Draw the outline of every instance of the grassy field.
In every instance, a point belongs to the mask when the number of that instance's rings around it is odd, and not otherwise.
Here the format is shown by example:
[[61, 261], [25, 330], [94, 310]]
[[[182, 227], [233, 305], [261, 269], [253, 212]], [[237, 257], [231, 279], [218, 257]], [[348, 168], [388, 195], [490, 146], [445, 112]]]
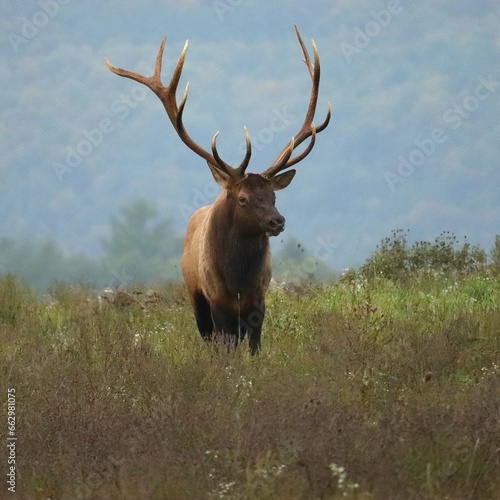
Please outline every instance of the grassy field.
[[[199, 337], [183, 287], [163, 286], [141, 293], [123, 293], [106, 302], [84, 288], [54, 288], [49, 299], [37, 297], [11, 276], [0, 280], [0, 363], [5, 415], [8, 388], [15, 388], [17, 498], [56, 499], [171, 499], [447, 498], [456, 499], [500, 498], [500, 279], [476, 275], [458, 278], [431, 275], [403, 284], [354, 276], [336, 285], [312, 287], [291, 291], [276, 288], [268, 293], [262, 355], [250, 358], [245, 345], [232, 353], [205, 345]], [[7, 475], [7, 450], [0, 460], [2, 478]], [[0, 496], [5, 497], [6, 483], [3, 478]], [[3, 425], [2, 437], [7, 433], [7, 415]]]

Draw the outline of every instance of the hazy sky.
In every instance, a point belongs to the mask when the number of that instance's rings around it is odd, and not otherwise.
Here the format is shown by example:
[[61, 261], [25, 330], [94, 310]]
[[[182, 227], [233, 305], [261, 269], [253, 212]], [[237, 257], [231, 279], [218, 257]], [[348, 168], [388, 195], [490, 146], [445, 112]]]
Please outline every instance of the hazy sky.
[[0, 236], [54, 238], [69, 252], [99, 253], [99, 241], [109, 228], [109, 218], [128, 200], [140, 197], [155, 203], [162, 217], [170, 217], [181, 234], [193, 209], [212, 201], [218, 190], [204, 161], [186, 148], [175, 134], [157, 97], [136, 83], [111, 74], [103, 62], [106, 55], [114, 65], [151, 73], [162, 36], [167, 35], [163, 72], [166, 83], [186, 39], [190, 44], [180, 87], [190, 80], [190, 93], [183, 120], [193, 138], [208, 150], [212, 135], [219, 130], [218, 149], [229, 163], [238, 164], [242, 159], [243, 125], [248, 126], [255, 149], [249, 171], [264, 171], [300, 127], [309, 99], [310, 81], [292, 25], [296, 22], [309, 48], [313, 37], [321, 56], [322, 76], [316, 122], [323, 120], [329, 100], [333, 106], [332, 124], [318, 136], [314, 151], [298, 166], [298, 173], [289, 188], [278, 193], [278, 207], [287, 220], [287, 230], [275, 242], [275, 250], [286, 237], [295, 236], [336, 270], [362, 262], [393, 228], [409, 229], [413, 239], [431, 239], [447, 229], [489, 249], [500, 230], [500, 6], [496, 1], [425, 0], [418, 2], [391, 0], [364, 2], [354, 0], [295, 2], [252, 0], [177, 1], [171, 0], [115, 1], [38, 0], [23, 2], [1, 0], [0, 88]]

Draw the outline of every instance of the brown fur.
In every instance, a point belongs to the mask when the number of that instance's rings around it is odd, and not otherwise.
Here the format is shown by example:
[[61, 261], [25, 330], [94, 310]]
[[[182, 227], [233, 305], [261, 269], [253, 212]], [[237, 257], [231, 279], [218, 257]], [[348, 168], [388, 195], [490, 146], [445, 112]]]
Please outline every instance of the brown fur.
[[[260, 347], [260, 338], [265, 308], [264, 299], [271, 277], [271, 255], [269, 241], [269, 234], [277, 234], [284, 229], [284, 219], [274, 206], [275, 197], [274, 190], [285, 186], [256, 174], [249, 174], [245, 180], [223, 189], [213, 204], [199, 209], [194, 213], [189, 223], [184, 243], [182, 269], [185, 281], [201, 335], [208, 340], [213, 338], [213, 334], [219, 334], [235, 345], [248, 333], [251, 352], [256, 353]], [[237, 199], [245, 196], [246, 204], [242, 207]]]

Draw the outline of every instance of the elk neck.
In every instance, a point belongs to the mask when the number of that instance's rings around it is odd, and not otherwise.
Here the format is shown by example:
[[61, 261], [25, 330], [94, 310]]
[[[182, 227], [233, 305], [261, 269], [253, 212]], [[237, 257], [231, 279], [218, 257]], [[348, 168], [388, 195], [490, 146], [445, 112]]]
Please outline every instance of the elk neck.
[[257, 233], [249, 232], [237, 215], [235, 208], [236, 200], [230, 198], [224, 189], [212, 206], [207, 237], [209, 238], [211, 250], [216, 255], [229, 290], [235, 293], [244, 293], [253, 289], [263, 281], [264, 276], [270, 267], [270, 252], [269, 237], [264, 233]]

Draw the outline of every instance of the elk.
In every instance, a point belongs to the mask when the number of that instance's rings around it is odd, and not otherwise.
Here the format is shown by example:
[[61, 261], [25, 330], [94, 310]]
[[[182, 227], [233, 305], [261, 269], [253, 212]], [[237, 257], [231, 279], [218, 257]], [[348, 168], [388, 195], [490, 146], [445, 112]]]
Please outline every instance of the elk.
[[[154, 74], [150, 77], [112, 66], [106, 58], [105, 63], [113, 73], [136, 81], [146, 86], [155, 93], [162, 103], [177, 134], [187, 147], [206, 161], [214, 179], [223, 188], [213, 204], [196, 210], [188, 223], [181, 264], [184, 279], [200, 334], [204, 340], [222, 339], [226, 344], [236, 347], [248, 333], [250, 352], [255, 355], [261, 347], [261, 334], [265, 311], [265, 295], [271, 279], [271, 257], [269, 237], [279, 235], [285, 229], [285, 219], [275, 207], [275, 191], [287, 188], [297, 171], [289, 168], [303, 160], [312, 150], [318, 133], [327, 128], [331, 115], [330, 102], [325, 120], [318, 127], [313, 123], [318, 97], [320, 77], [320, 63], [317, 49], [313, 39], [314, 64], [311, 59], [296, 25], [296, 32], [312, 82], [312, 89], [305, 119], [299, 131], [284, 148], [270, 167], [260, 174], [246, 172], [251, 156], [251, 139], [245, 126], [246, 153], [240, 165], [234, 168], [221, 159], [217, 149], [218, 132], [213, 136], [210, 152], [199, 145], [190, 137], [183, 124], [183, 112], [188, 96], [189, 82], [181, 100], [177, 102], [176, 93], [188, 46], [186, 41], [169, 84], [164, 86], [161, 80], [161, 68], [166, 37], [162, 40], [157, 56]], [[292, 156], [295, 149], [308, 138], [309, 142], [301, 153]]]

